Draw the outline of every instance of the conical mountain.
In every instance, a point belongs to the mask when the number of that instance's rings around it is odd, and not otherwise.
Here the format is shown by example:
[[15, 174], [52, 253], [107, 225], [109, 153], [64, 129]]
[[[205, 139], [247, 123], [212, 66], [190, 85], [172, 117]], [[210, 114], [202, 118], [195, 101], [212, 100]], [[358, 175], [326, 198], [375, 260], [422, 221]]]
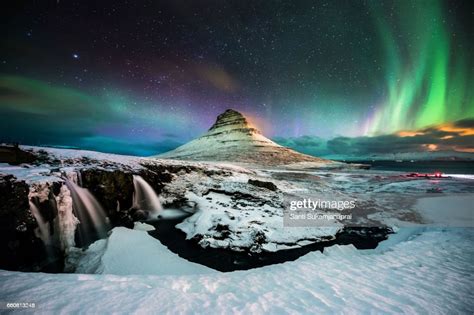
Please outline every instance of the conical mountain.
[[250, 125], [245, 117], [237, 111], [229, 109], [217, 117], [216, 121], [212, 127], [204, 135], [181, 146], [173, 150], [157, 156], [159, 158], [165, 158], [198, 161], [224, 161], [262, 165], [284, 165], [302, 162], [311, 162], [324, 163], [330, 161], [299, 153], [288, 148], [279, 145], [262, 135], [260, 131]]

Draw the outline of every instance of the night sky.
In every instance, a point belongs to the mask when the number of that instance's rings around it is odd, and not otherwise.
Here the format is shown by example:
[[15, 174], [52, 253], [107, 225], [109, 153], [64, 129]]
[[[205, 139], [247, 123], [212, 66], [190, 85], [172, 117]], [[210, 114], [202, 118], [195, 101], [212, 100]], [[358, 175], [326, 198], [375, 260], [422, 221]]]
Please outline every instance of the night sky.
[[[287, 145], [318, 154], [330, 154], [347, 147], [347, 143], [372, 142], [387, 146], [381, 139], [404, 143], [400, 150], [432, 150], [445, 149], [474, 152], [474, 13], [472, 1], [248, 1], [39, 1], [11, 1], [1, 6], [2, 31], [0, 57], [0, 141], [37, 145], [65, 146], [128, 154], [149, 155], [169, 150], [204, 133], [212, 124], [218, 114], [229, 108], [242, 111], [269, 137]], [[327, 140], [332, 152], [316, 150]]]

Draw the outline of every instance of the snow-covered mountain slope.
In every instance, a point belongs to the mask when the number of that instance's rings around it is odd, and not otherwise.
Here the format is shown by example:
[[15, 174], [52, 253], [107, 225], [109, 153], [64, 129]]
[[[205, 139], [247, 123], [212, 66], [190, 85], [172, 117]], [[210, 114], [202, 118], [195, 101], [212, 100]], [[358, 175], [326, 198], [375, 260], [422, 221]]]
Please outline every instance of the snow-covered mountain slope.
[[240, 113], [234, 110], [230, 109], [218, 116], [216, 122], [204, 135], [181, 146], [174, 150], [157, 156], [160, 158], [165, 158], [200, 161], [226, 161], [255, 164], [260, 165], [284, 165], [302, 162], [314, 162], [315, 166], [327, 164], [342, 164], [303, 154], [279, 145], [262, 135], [260, 131], [250, 125], [245, 117]]
[[361, 251], [349, 246], [334, 246], [322, 252], [313, 252], [295, 261], [246, 271], [198, 275], [166, 276], [136, 275], [132, 276], [24, 273], [0, 271], [0, 300], [28, 302], [35, 303], [35, 311], [42, 313], [88, 313], [145, 314], [158, 312], [164, 314], [285, 314], [289, 313], [312, 314], [332, 314], [336, 313], [371, 314], [472, 314], [474, 309], [473, 297], [474, 269], [472, 262], [474, 255], [474, 229], [469, 229], [429, 230], [406, 241], [398, 243], [383, 251]]

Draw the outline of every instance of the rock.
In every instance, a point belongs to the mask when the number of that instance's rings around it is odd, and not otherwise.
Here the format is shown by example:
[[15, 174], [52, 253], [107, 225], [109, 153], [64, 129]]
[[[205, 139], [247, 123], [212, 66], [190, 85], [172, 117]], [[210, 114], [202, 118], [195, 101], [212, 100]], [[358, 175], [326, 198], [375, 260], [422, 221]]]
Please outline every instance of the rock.
[[135, 210], [137, 211], [133, 212], [132, 217], [134, 221], [138, 221], [147, 220], [149, 216], [148, 212], [144, 210]]
[[248, 182], [250, 184], [259, 187], [265, 188], [270, 190], [275, 191], [278, 189], [276, 185], [274, 183], [270, 182], [257, 180], [249, 179]]
[[18, 181], [14, 176], [8, 175], [0, 175], [0, 269], [33, 271], [39, 269], [37, 264], [46, 258], [45, 246], [40, 239], [36, 237], [34, 231], [37, 226], [36, 222], [29, 210], [29, 198], [28, 200], [29, 189], [28, 185], [23, 181]]
[[97, 199], [103, 207], [114, 226], [122, 226], [120, 225], [130, 226], [130, 221], [127, 215], [121, 212], [127, 212], [132, 207], [133, 193], [133, 182], [132, 173], [119, 170], [103, 170], [95, 168], [88, 168], [80, 171], [82, 179], [82, 186], [88, 189]]
[[17, 145], [0, 145], [0, 163], [8, 163], [14, 165], [25, 163], [31, 163], [36, 160], [36, 156], [29, 152], [21, 150]]

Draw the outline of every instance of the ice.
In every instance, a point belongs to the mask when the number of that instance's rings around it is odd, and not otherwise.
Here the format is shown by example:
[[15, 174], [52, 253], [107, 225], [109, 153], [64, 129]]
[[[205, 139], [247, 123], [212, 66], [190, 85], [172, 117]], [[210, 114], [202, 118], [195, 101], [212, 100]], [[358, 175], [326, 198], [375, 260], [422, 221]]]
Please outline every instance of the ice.
[[145, 223], [139, 222], [134, 222], [134, 230], [145, 231], [150, 231], [155, 230], [155, 227], [151, 225]]
[[[390, 313], [433, 314], [471, 314], [474, 308], [474, 266], [472, 262], [474, 258], [474, 229], [462, 228], [428, 230], [380, 251], [359, 251], [350, 246], [336, 246], [322, 253], [316, 252], [310, 253], [295, 261], [246, 271], [167, 276], [147, 275], [98, 275], [25, 273], [0, 271], [0, 301], [23, 301], [36, 303], [36, 311], [42, 313], [108, 313], [127, 314], [131, 313], [196, 314], [229, 314], [236, 313], [249, 314], [316, 313], [320, 314], [335, 313], [370, 314]], [[129, 257], [138, 254], [142, 263], [148, 265], [158, 264], [160, 255], [152, 255], [152, 249], [162, 252], [160, 247], [145, 241], [145, 232], [133, 231], [132, 241], [144, 242], [138, 249], [120, 244], [115, 250], [121, 250], [114, 257], [116, 266], [123, 264], [128, 265]], [[129, 232], [126, 239], [117, 240], [128, 242]]]
[[58, 215], [57, 220], [59, 228], [59, 236], [60, 240], [61, 248], [67, 252], [70, 248], [75, 246], [75, 241], [74, 237], [77, 224], [79, 224], [79, 220], [75, 216], [73, 212], [73, 203], [71, 195], [69, 189], [64, 185], [60, 187], [60, 192], [56, 199], [58, 211]]
[[85, 251], [81, 249], [77, 248], [71, 249], [67, 257], [67, 267], [68, 269], [77, 273], [83, 273], [98, 274], [102, 273], [103, 269], [103, 265], [101, 261], [103, 255], [107, 247], [108, 239], [100, 239], [90, 245]]

